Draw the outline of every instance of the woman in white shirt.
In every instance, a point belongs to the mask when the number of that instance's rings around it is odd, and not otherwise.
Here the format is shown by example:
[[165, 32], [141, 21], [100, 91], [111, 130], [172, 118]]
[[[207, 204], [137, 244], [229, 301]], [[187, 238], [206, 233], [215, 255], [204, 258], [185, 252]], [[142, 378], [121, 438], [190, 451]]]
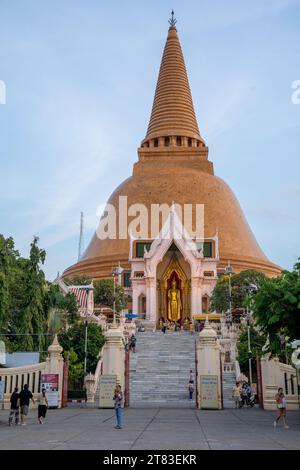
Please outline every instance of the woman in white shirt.
[[48, 402], [46, 394], [46, 390], [43, 388], [39, 399], [38, 412], [38, 420], [40, 424], [43, 424], [43, 419], [45, 419], [48, 406]]

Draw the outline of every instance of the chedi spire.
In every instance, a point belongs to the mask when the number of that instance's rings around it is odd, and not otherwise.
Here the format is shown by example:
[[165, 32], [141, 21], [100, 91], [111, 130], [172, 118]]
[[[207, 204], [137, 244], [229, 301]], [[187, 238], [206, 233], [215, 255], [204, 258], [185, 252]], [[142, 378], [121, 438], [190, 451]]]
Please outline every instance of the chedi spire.
[[170, 25], [160, 67], [150, 120], [146, 136], [142, 143], [142, 147], [158, 146], [158, 142], [152, 142], [163, 138], [167, 145], [199, 147], [205, 145], [203, 140], [200, 135], [194, 108], [187, 74], [183, 55], [179, 39], [175, 25], [177, 21], [174, 17], [174, 11], [169, 22]]

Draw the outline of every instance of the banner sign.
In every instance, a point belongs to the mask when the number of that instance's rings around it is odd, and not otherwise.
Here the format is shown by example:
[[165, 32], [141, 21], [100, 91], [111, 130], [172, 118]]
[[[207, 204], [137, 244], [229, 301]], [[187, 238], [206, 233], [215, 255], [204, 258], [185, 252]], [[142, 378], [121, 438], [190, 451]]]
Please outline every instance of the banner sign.
[[200, 407], [210, 409], [219, 409], [218, 396], [218, 375], [200, 375]]
[[102, 408], [113, 408], [114, 406], [113, 395], [114, 397], [114, 392], [117, 382], [117, 376], [115, 375], [110, 375], [106, 374], [108, 375], [101, 375], [100, 377], [99, 392], [99, 407]]
[[49, 407], [58, 407], [59, 375], [57, 374], [42, 374], [41, 377], [41, 389], [45, 388], [47, 397]]

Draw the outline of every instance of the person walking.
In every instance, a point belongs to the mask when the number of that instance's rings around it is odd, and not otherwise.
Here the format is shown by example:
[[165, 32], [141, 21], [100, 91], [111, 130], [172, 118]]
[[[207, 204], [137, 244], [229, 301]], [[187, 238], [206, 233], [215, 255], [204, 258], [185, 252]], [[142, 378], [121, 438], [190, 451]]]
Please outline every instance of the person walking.
[[233, 393], [232, 395], [234, 399], [235, 403], [235, 407], [236, 409], [240, 407], [241, 395], [241, 390], [239, 382], [236, 382], [235, 386], [233, 388]]
[[192, 369], [190, 369], [189, 383], [195, 384], [194, 383], [194, 374]]
[[122, 429], [122, 409], [123, 395], [121, 387], [121, 385], [116, 385], [116, 386], [113, 399], [114, 401], [114, 405], [116, 416], [117, 422], [117, 426], [116, 424], [115, 429]]
[[20, 393], [20, 399], [21, 419], [21, 425], [24, 426], [28, 423], [26, 422], [29, 409], [29, 404], [31, 399], [34, 404], [36, 402], [35, 401], [31, 392], [28, 388], [28, 384], [23, 385], [23, 389]]
[[131, 336], [130, 345], [131, 349], [133, 352], [134, 353], [136, 352], [135, 347], [136, 349], [136, 336], [134, 334]]
[[163, 323], [162, 330], [162, 331], [165, 335], [167, 328], [167, 324], [166, 319]]
[[247, 404], [247, 387], [246, 383], [244, 383], [240, 391], [241, 399], [241, 407], [242, 407]]
[[278, 388], [278, 391], [275, 397], [278, 411], [278, 415], [274, 422], [274, 427], [275, 429], [278, 423], [281, 418], [283, 419], [284, 427], [286, 429], [290, 428], [289, 427], [286, 422], [286, 412], [287, 402], [282, 388]]
[[194, 384], [191, 382], [190, 382], [188, 387], [189, 393], [189, 398], [190, 402], [191, 402], [193, 398], [194, 388]]
[[13, 418], [15, 418], [15, 425], [18, 425], [19, 423], [19, 409], [20, 395], [18, 392], [18, 387], [15, 387], [14, 391], [11, 395], [10, 400], [11, 407], [10, 405], [9, 424], [9, 426], [11, 426], [13, 422]]
[[48, 406], [48, 402], [46, 394], [46, 389], [43, 388], [39, 399], [38, 412], [38, 422], [41, 424], [43, 424], [43, 419], [45, 419]]

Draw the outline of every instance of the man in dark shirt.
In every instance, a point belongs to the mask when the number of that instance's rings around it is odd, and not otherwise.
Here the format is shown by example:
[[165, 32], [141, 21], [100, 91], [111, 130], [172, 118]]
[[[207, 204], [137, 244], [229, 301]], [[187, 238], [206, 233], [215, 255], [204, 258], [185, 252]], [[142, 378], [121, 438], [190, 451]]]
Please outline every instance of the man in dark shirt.
[[18, 425], [19, 423], [19, 397], [18, 388], [16, 387], [10, 398], [11, 408], [10, 406], [9, 422], [9, 426], [11, 426], [13, 421], [14, 416], [15, 418], [15, 425]]
[[21, 418], [21, 425], [25, 426], [27, 424], [26, 422], [26, 418], [28, 414], [30, 401], [31, 399], [34, 404], [35, 402], [33, 395], [29, 389], [27, 384], [25, 384], [22, 391], [20, 393], [20, 398]]

